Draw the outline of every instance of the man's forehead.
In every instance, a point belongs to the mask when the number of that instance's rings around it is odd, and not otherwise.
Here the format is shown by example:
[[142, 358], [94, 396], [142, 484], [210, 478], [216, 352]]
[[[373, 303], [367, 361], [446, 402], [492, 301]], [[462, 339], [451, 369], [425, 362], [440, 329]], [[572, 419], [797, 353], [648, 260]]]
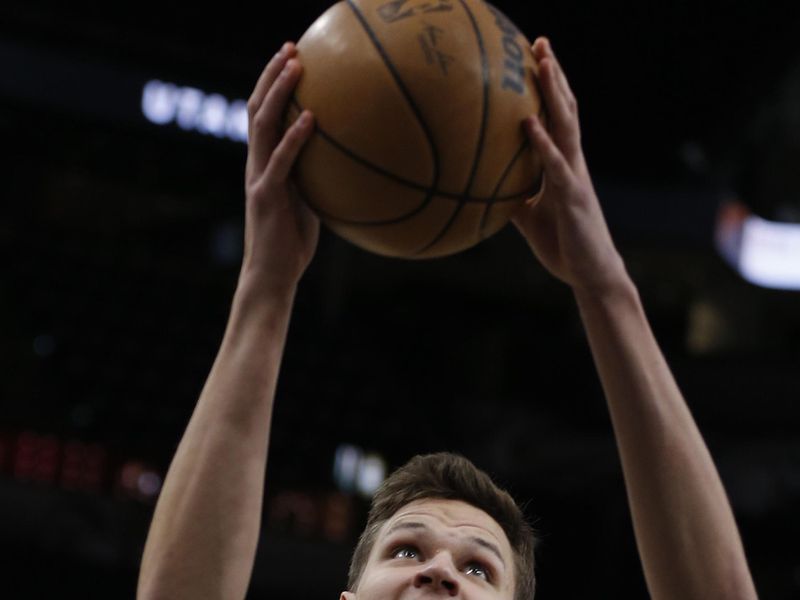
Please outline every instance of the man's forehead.
[[513, 574], [515, 570], [514, 556], [506, 534], [497, 522], [483, 510], [460, 500], [424, 499], [411, 502], [397, 510], [382, 526], [370, 554], [369, 564], [374, 564], [387, 544], [394, 543], [394, 536], [409, 532], [413, 540], [420, 539], [415, 536], [431, 536], [436, 540], [458, 539], [460, 543], [473, 544], [496, 556], [500, 562], [505, 596], [511, 597], [515, 584]]
[[498, 523], [484, 511], [474, 506], [459, 500], [437, 499], [416, 500], [402, 507], [391, 517], [387, 521], [381, 529], [381, 538], [398, 528], [411, 523], [434, 528], [442, 526], [448, 528], [456, 528], [465, 531], [469, 530], [471, 534], [482, 533], [491, 537], [504, 548], [510, 549], [510, 545], [504, 532]]

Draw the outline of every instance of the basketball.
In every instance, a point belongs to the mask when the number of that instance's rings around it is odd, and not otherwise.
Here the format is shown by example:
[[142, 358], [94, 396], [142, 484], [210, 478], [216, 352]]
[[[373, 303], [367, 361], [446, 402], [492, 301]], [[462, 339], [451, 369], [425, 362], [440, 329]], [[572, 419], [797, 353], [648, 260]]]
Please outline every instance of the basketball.
[[299, 194], [333, 232], [368, 251], [386, 256], [419, 259], [451, 255], [471, 247], [497, 232], [508, 222], [514, 210], [540, 187], [541, 166], [520, 126], [525, 117], [543, 112], [533, 76], [534, 63], [528, 40], [499, 10], [481, 0], [344, 0], [332, 6], [314, 22], [297, 43], [297, 57], [304, 67], [287, 115], [290, 124], [304, 108], [314, 112], [316, 128], [294, 164], [293, 179]]

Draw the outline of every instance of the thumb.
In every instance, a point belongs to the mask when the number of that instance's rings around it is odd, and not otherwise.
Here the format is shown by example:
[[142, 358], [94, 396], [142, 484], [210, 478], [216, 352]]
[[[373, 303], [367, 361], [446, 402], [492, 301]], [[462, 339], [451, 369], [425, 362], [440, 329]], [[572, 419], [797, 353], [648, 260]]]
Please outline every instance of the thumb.
[[572, 170], [564, 155], [552, 139], [539, 118], [534, 115], [524, 120], [524, 128], [533, 146], [541, 157], [544, 170], [544, 177], [551, 186], [561, 188], [569, 186], [573, 177]]

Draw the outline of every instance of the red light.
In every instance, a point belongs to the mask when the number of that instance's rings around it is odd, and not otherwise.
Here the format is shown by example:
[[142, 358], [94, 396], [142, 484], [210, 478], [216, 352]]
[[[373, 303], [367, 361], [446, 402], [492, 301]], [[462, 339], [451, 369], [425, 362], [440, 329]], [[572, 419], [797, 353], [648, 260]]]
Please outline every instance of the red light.
[[13, 468], [13, 473], [16, 478], [23, 480], [49, 484], [54, 482], [59, 464], [61, 447], [57, 437], [50, 435], [41, 435], [27, 431], [18, 436]]
[[268, 519], [272, 527], [287, 528], [303, 537], [311, 535], [316, 527], [319, 517], [318, 510], [316, 504], [310, 495], [302, 492], [282, 491], [273, 498], [270, 503]]
[[107, 459], [105, 450], [97, 444], [88, 444], [73, 440], [65, 444], [61, 475], [61, 484], [65, 489], [88, 491], [99, 491], [103, 481], [103, 476]]

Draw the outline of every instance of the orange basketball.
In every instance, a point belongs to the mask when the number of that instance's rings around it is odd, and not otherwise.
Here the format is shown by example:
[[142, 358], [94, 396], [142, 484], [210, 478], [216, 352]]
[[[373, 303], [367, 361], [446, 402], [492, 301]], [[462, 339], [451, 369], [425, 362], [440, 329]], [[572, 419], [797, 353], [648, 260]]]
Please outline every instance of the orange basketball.
[[535, 157], [520, 125], [524, 118], [543, 109], [531, 75], [534, 65], [529, 42], [500, 11], [481, 0], [343, 0], [330, 8], [314, 22], [297, 43], [298, 57], [304, 68], [288, 115], [291, 121], [305, 108], [315, 114], [316, 129], [298, 158], [293, 177], [300, 194], [332, 231], [362, 248], [382, 255], [410, 258], [430, 258], [459, 252], [498, 232], [508, 221], [513, 211], [539, 187], [541, 162]]

